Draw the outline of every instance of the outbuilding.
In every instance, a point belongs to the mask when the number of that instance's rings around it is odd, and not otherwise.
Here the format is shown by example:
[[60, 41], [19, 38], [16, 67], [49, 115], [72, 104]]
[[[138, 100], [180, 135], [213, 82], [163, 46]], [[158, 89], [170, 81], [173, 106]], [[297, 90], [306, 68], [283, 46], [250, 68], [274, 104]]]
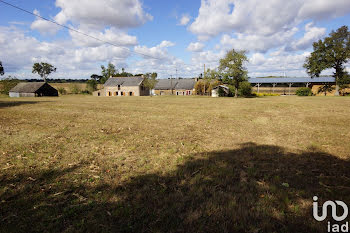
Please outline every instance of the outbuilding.
[[12, 97], [32, 97], [51, 96], [58, 96], [58, 91], [50, 85], [48, 83], [42, 82], [21, 82], [23, 83], [19, 83], [13, 88], [9, 91], [9, 96]]
[[212, 90], [212, 94], [211, 96], [213, 97], [217, 97], [228, 96], [230, 91], [229, 92], [229, 87], [228, 87], [225, 85], [219, 85], [215, 87]]

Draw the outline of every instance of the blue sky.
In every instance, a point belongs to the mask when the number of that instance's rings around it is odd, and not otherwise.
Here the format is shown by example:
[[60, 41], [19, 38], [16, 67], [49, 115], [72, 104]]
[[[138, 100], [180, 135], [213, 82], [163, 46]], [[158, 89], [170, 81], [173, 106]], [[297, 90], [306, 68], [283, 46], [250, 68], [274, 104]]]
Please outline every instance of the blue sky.
[[[111, 62], [120, 68], [125, 67], [127, 71], [135, 73], [157, 72], [160, 78], [174, 77], [177, 71], [180, 77], [196, 77], [202, 72], [205, 63], [207, 68], [215, 69], [227, 50], [231, 49], [246, 50], [249, 58], [248, 68], [249, 76], [281, 75], [296, 76], [307, 76], [301, 65], [312, 50], [312, 42], [322, 39], [332, 31], [350, 22], [350, 1], [332, 0], [279, 1], [273, 0], [204, 0], [200, 1], [122, 0], [5, 0], [10, 3], [88, 34], [130, 50], [130, 51], [99, 42], [61, 28], [26, 13], [10, 7], [0, 2], [0, 59], [3, 63], [6, 74], [22, 78], [32, 78], [37, 76], [31, 74], [31, 68], [34, 62], [46, 61], [57, 67], [57, 72], [51, 77], [58, 78], [88, 78], [91, 74], [100, 72], [100, 65]], [[145, 54], [149, 57], [136, 54]]]

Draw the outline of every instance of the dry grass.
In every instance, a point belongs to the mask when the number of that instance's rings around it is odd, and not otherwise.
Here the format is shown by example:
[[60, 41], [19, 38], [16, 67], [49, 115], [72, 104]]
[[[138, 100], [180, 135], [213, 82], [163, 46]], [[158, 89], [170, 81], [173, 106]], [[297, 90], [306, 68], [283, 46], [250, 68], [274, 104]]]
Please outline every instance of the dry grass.
[[349, 168], [350, 144], [350, 98], [322, 97], [270, 97], [245, 99], [194, 97], [129, 97], [117, 98], [82, 96], [66, 96], [57, 98], [46, 98], [0, 99], [0, 173], [1, 231], [27, 232], [32, 231], [67, 232], [84, 231], [121, 232], [233, 232], [314, 232], [326, 230], [326, 223], [318, 223], [312, 219], [311, 210], [312, 196], [318, 195], [320, 200], [339, 199], [350, 204], [350, 172]]

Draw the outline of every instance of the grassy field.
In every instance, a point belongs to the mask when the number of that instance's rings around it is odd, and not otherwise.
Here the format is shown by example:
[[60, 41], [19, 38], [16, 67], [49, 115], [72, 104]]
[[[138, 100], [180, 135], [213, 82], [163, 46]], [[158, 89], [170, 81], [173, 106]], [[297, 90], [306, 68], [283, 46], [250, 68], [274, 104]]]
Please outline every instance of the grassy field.
[[312, 218], [312, 197], [317, 194], [320, 202], [327, 200], [341, 200], [350, 205], [350, 97], [271, 97], [242, 99], [198, 97], [129, 97], [117, 98], [82, 96], [65, 96], [54, 98], [0, 98], [0, 231], [7, 232], [198, 232], [326, 232], [326, 221], [319, 223]]

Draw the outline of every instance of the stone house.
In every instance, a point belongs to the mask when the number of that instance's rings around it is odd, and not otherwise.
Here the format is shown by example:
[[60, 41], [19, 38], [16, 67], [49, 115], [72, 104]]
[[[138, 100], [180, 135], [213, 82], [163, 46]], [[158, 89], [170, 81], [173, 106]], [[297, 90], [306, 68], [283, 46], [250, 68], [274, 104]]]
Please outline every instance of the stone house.
[[95, 96], [148, 96], [150, 93], [149, 88], [145, 87], [144, 84], [144, 77], [135, 76], [133, 77], [112, 77], [108, 79], [104, 85], [104, 88], [100, 90], [93, 92], [94, 97]]
[[195, 94], [195, 88], [194, 90], [195, 83], [198, 81], [195, 79], [185, 78], [183, 79], [159, 79], [153, 91], [154, 95], [191, 95]]

